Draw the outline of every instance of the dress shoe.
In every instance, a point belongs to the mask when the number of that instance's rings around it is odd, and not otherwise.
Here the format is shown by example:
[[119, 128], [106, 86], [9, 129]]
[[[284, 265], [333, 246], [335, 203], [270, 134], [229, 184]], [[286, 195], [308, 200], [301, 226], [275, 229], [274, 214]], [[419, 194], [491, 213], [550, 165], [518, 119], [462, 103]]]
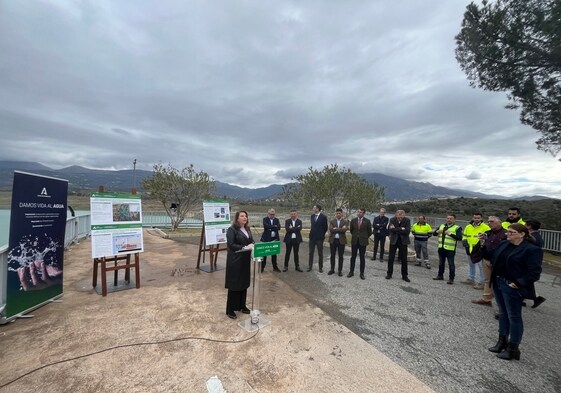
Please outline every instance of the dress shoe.
[[352, 273], [348, 273], [347, 277], [350, 278], [354, 276], [354, 274]]
[[312, 270], [313, 269], [309, 268], [305, 271], [307, 272], [311, 272]]
[[407, 277], [403, 277], [402, 280], [406, 282], [410, 282], [411, 280]]
[[544, 302], [545, 302], [546, 298], [542, 297], [543, 296], [539, 296], [534, 300], [534, 304], [530, 307], [532, 308], [536, 308]]
[[236, 319], [237, 317], [235, 313], [233, 312], [228, 312], [226, 313], [229, 318], [232, 319]]
[[523, 300], [522, 305], [523, 307], [527, 307], [527, 303], [524, 301]]
[[331, 270], [326, 274], [330, 275], [334, 274], [334, 270]]
[[273, 271], [277, 272], [281, 272], [281, 270], [277, 267], [273, 267]]
[[492, 301], [489, 300], [489, 301], [482, 299], [478, 299], [476, 300], [475, 300], [470, 301], [474, 304], [476, 304], [488, 306], [492, 306]]
[[338, 273], [339, 278], [340, 277], [344, 276], [343, 275], [343, 274], [340, 270]]
[[365, 278], [364, 274], [360, 274], [360, 279], [365, 280]]
[[298, 267], [295, 269], [295, 270], [299, 272], [303, 272], [303, 270]]
[[375, 261], [376, 259], [376, 257], [371, 257], [371, 260]]
[[454, 280], [450, 279], [447, 281], [447, 284], [452, 285], [454, 282]]
[[282, 271], [283, 272], [287, 272], [288, 270], [289, 269], [285, 267]]
[[242, 313], [246, 314], [250, 314], [251, 310], [246, 307], [243, 307], [241, 310]]
[[388, 275], [385, 276], [386, 279], [391, 279], [392, 277], [392, 276], [388, 274]]
[[442, 276], [436, 276], [438, 277], [434, 277], [433, 280], [444, 280]]
[[319, 273], [323, 273], [323, 269], [321, 267], [319, 270]]
[[495, 312], [494, 317], [497, 321], [498, 320], [500, 319], [500, 314], [499, 312]]

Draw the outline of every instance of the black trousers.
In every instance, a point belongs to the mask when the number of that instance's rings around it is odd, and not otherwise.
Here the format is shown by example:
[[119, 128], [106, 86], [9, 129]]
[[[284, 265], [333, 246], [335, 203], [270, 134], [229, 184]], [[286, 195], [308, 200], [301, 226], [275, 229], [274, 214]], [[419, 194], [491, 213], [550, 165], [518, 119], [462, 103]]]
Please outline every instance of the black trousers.
[[333, 271], [335, 270], [335, 261], [336, 253], [338, 256], [338, 272], [342, 272], [343, 262], [343, 257], [345, 248], [345, 244], [340, 243], [340, 239], [334, 239], [330, 246], [331, 255], [330, 256], [330, 263], [331, 267], [330, 270]]
[[284, 268], [288, 268], [289, 261], [292, 249], [293, 251], [294, 249], [294, 257], [295, 267], [299, 269], [299, 247], [300, 243], [297, 241], [298, 240], [294, 238], [289, 240], [290, 241], [286, 243], [286, 250], [284, 264]]
[[393, 268], [396, 251], [398, 251], [398, 257], [401, 263], [401, 270], [402, 278], [408, 278], [407, 251], [407, 245], [402, 243], [401, 239], [399, 237], [395, 245], [390, 244], [388, 262], [388, 267], [387, 274], [392, 277], [393, 273]]
[[[271, 258], [273, 267], [276, 268], [278, 268], [277, 261], [277, 255], [272, 255]], [[263, 260], [261, 264], [261, 270], [263, 271], [266, 265], [267, 257], [263, 257]]]
[[312, 269], [313, 265], [313, 260], [315, 249], [317, 246], [318, 254], [318, 265], [320, 270], [324, 269], [323, 268], [323, 246], [324, 240], [311, 240], [310, 238], [309, 245], [309, 269]]
[[357, 250], [359, 255], [360, 261], [360, 274], [364, 275], [365, 267], [365, 256], [366, 246], [363, 246], [358, 243], [354, 244], [352, 244], [351, 249], [350, 272], [350, 273], [354, 274], [356, 257], [357, 257]]
[[382, 260], [384, 255], [385, 250], [385, 246], [386, 236], [383, 236], [379, 234], [375, 234], [374, 237], [374, 247], [373, 256], [375, 259], [378, 251], [378, 246], [380, 246], [380, 254], [379, 259]]
[[247, 289], [239, 291], [228, 290], [226, 310], [226, 314], [231, 313], [235, 311], [240, 311], [246, 307]]

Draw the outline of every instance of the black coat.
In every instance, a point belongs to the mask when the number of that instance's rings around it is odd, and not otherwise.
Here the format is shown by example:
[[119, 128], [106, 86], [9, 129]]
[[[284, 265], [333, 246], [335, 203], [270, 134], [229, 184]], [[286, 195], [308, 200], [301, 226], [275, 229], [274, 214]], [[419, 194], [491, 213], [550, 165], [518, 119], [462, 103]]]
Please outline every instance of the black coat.
[[251, 232], [247, 227], [249, 238], [237, 227], [233, 225], [228, 228], [226, 237], [228, 249], [227, 255], [225, 281], [225, 287], [234, 291], [241, 291], [246, 289], [250, 286], [251, 256], [251, 250], [235, 253], [244, 247], [254, 242]]
[[388, 235], [388, 231], [387, 226], [388, 228], [389, 219], [387, 216], [383, 216], [377, 215], [373, 220], [373, 231], [375, 235], [375, 236], [379, 236], [384, 237]]
[[[397, 244], [398, 237], [400, 238], [402, 244], [410, 244], [410, 240], [409, 236], [411, 231], [411, 225], [410, 220], [405, 216], [400, 223], [396, 217], [392, 217], [389, 221], [388, 229], [389, 233], [390, 244], [393, 245]], [[393, 224], [394, 228], [390, 228]]]
[[326, 216], [320, 212], [320, 213], [317, 217], [316, 221], [314, 213], [311, 217], [311, 226], [309, 234], [309, 239], [312, 241], [322, 241], [325, 239], [326, 233], [328, 229], [328, 221]]
[[[273, 218], [273, 222], [271, 224], [271, 220], [268, 216], [263, 219], [263, 233], [261, 237], [261, 242], [279, 241], [280, 237], [279, 232], [281, 228], [280, 220], [276, 217]], [[275, 236], [271, 236], [272, 232], [275, 232]]]
[[[534, 282], [539, 280], [542, 268], [541, 267], [543, 253], [541, 249], [527, 241], [524, 241], [512, 251], [508, 257], [506, 266], [507, 270], [507, 274], [506, 279], [514, 283], [519, 289], [520, 293], [523, 298], [532, 299], [536, 297]], [[491, 282], [495, 282], [497, 274], [495, 268], [498, 259], [509, 243], [506, 239], [494, 251], [491, 263], [492, 263]]]
[[284, 237], [284, 242], [287, 243], [292, 239], [292, 233], [296, 234], [296, 239], [297, 243], [301, 243], [303, 241], [301, 233], [302, 227], [302, 222], [299, 218], [295, 220], [295, 225], [293, 228], [292, 223], [292, 219], [287, 219], [285, 222], [285, 227], [286, 233]]

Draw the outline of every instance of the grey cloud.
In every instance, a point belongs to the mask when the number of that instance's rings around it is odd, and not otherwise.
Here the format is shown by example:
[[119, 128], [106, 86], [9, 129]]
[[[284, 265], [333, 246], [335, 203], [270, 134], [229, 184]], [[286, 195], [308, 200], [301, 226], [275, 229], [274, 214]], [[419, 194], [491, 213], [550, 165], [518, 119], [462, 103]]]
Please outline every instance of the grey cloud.
[[[285, 2], [275, 4], [252, 1], [243, 3], [162, 1], [114, 2], [100, 0], [75, 3], [41, 2], [6, 2], [0, 15], [0, 134], [13, 136], [0, 149], [3, 157], [25, 157], [27, 140], [41, 141], [43, 164], [127, 168], [135, 157], [139, 168], [148, 169], [161, 160], [182, 168], [191, 163], [221, 181], [254, 186], [290, 181], [293, 176], [334, 162], [359, 172], [377, 172], [442, 185], [463, 184], [477, 171], [468, 164], [470, 156], [504, 162], [516, 155], [549, 169], [548, 156], [532, 154], [536, 134], [519, 123], [517, 112], [504, 109], [505, 95], [470, 89], [454, 58], [454, 39], [467, 3], [463, 0], [416, 2], [407, 1]], [[428, 165], [441, 165], [438, 174], [424, 168]]]

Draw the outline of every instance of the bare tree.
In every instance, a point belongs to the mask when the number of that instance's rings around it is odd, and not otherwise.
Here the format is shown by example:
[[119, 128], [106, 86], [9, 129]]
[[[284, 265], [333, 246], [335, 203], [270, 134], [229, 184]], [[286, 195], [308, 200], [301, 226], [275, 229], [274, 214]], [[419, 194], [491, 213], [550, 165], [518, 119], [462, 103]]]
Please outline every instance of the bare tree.
[[175, 231], [184, 219], [188, 211], [201, 206], [204, 199], [209, 198], [214, 190], [214, 181], [210, 178], [208, 174], [202, 171], [196, 172], [192, 164], [180, 171], [169, 164], [165, 168], [161, 163], [157, 163], [154, 167], [152, 176], [147, 178], [142, 181], [143, 188], [149, 193], [150, 197], [160, 201], [171, 220], [172, 227], [172, 231]]

